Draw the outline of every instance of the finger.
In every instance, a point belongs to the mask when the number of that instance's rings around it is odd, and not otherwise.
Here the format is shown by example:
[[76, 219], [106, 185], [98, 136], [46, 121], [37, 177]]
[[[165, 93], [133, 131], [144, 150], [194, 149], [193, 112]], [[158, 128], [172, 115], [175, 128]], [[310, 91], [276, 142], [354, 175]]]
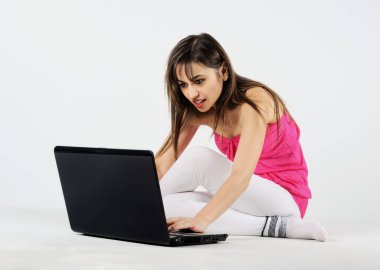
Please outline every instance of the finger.
[[166, 221], [167, 225], [171, 225], [175, 223], [175, 221], [173, 220], [168, 220]]
[[169, 225], [168, 229], [171, 230], [175, 230], [173, 231], [181, 229], [183, 227], [183, 223], [181, 226], [181, 221], [176, 221], [178, 222], [175, 222], [170, 225]]
[[201, 232], [199, 233], [203, 232], [203, 231], [193, 226], [194, 227], [190, 227], [191, 230], [195, 232]]
[[192, 227], [192, 226], [185, 222], [178, 222], [174, 224], [173, 225], [174, 229], [177, 230], [186, 229]]
[[173, 225], [168, 227], [168, 231], [174, 231], [175, 229]]
[[166, 219], [167, 224], [169, 225], [174, 223], [180, 220], [182, 218], [180, 217], [174, 217]]

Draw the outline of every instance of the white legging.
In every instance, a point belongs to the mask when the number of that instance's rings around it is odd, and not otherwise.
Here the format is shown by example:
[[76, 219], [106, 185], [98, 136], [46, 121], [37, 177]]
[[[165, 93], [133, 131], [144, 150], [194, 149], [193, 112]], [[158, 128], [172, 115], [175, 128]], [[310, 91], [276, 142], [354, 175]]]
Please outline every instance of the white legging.
[[[232, 162], [223, 155], [209, 148], [202, 146], [196, 146], [188, 149], [178, 158], [172, 166], [161, 179], [159, 183], [163, 199], [166, 218], [179, 216], [192, 217], [196, 215], [207, 203], [229, 176], [232, 168]], [[295, 216], [300, 217], [299, 208], [289, 192], [277, 184], [271, 181], [254, 174], [253, 173], [248, 187], [232, 205], [231, 208], [227, 209], [221, 216], [208, 226], [205, 233], [227, 233], [231, 235], [261, 235], [262, 230], [266, 220], [265, 216], [271, 216], [275, 215], [286, 216]], [[198, 191], [193, 191], [200, 186], [204, 187], [208, 192]]]

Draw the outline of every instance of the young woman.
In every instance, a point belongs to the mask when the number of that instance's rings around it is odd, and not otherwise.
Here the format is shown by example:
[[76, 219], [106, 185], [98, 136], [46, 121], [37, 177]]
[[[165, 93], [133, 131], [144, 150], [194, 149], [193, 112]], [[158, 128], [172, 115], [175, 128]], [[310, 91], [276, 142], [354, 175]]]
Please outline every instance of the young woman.
[[[203, 33], [198, 35], [191, 35], [181, 40], [172, 50], [168, 60], [165, 80], [168, 98], [171, 110], [171, 131], [164, 144], [155, 155], [157, 171], [169, 230], [189, 229], [196, 232], [215, 233], [227, 233], [231, 235], [249, 235], [311, 239], [326, 241], [327, 233], [321, 223], [303, 220], [311, 194], [307, 179], [308, 171], [299, 140], [300, 132], [299, 128], [280, 97], [266, 85], [239, 75], [234, 71], [228, 56], [220, 44], [209, 34]], [[184, 152], [200, 125], [206, 125], [212, 128], [216, 145], [224, 155], [204, 146], [192, 147]], [[208, 192], [193, 191], [199, 186], [203, 186]]]

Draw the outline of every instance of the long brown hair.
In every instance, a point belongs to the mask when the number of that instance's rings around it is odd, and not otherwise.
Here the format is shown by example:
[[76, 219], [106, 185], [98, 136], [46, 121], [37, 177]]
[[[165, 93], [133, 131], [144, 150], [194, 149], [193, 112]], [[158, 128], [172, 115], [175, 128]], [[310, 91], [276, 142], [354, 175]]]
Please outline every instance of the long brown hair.
[[270, 95], [275, 105], [275, 112], [277, 123], [277, 137], [278, 139], [280, 125], [279, 102], [284, 109], [284, 113], [288, 114], [293, 121], [293, 118], [288, 111], [280, 96], [267, 86], [257, 81], [252, 80], [239, 75], [233, 70], [230, 60], [225, 51], [215, 38], [205, 32], [198, 35], [190, 35], [178, 42], [169, 55], [165, 77], [165, 83], [171, 115], [171, 133], [164, 144], [157, 152], [156, 157], [158, 157], [174, 142], [175, 159], [178, 159], [178, 141], [181, 128], [186, 124], [186, 120], [195, 117], [199, 117], [201, 114], [181, 92], [176, 72], [177, 66], [184, 65], [187, 78], [192, 81], [192, 76], [191, 63], [200, 63], [210, 68], [219, 69], [223, 63], [228, 73], [228, 78], [223, 84], [223, 88], [220, 96], [215, 104], [215, 116], [212, 136], [215, 132], [217, 126], [221, 115], [225, 116], [226, 111], [231, 110], [242, 104], [247, 103], [260, 115], [266, 125], [265, 119], [258, 106], [246, 96], [245, 92], [250, 88], [259, 86], [266, 90]]

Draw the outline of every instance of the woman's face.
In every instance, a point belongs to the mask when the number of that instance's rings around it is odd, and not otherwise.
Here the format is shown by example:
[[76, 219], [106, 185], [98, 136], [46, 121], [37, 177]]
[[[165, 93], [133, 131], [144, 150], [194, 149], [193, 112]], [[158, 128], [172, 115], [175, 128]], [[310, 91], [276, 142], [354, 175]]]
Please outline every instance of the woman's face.
[[198, 110], [202, 112], [206, 112], [214, 106], [220, 95], [223, 88], [223, 83], [227, 78], [227, 73], [223, 65], [222, 65], [218, 71], [219, 76], [217, 76], [216, 70], [212, 68], [207, 67], [202, 64], [198, 63], [191, 63], [192, 73], [193, 77], [192, 81], [189, 81], [186, 75], [184, 65], [178, 65], [176, 72], [177, 72], [178, 83], [180, 88], [182, 92], [185, 96]]

